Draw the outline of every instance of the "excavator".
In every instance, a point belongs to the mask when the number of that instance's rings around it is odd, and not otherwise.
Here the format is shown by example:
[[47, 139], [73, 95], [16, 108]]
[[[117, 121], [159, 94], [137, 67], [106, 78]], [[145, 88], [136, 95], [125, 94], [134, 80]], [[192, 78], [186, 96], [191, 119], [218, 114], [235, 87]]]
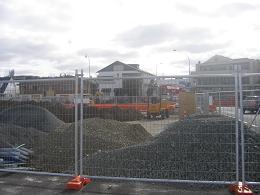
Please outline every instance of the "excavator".
[[154, 81], [152, 81], [149, 88], [148, 89], [147, 93], [148, 99], [147, 113], [147, 117], [148, 119], [155, 118], [158, 116], [162, 117], [160, 118], [162, 119], [169, 118], [170, 114], [175, 108], [175, 103], [171, 101], [167, 100], [169, 99], [167, 94], [163, 94], [161, 89], [157, 85]]

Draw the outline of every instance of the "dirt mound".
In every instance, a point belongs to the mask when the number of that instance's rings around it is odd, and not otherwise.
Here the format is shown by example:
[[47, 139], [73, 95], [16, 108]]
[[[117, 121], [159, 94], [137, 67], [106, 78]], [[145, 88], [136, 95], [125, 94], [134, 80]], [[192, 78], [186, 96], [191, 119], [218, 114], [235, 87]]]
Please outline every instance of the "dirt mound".
[[[99, 118], [116, 120], [121, 121], [130, 121], [141, 120], [143, 117], [142, 113], [136, 110], [130, 109], [121, 109], [117, 107], [109, 108], [97, 108], [93, 106], [84, 106], [83, 111], [84, 115], [84, 119], [91, 118]], [[71, 123], [75, 121], [75, 109], [73, 108], [66, 108], [66, 106], [61, 103], [55, 102], [42, 102], [26, 101], [22, 102], [14, 101], [0, 101], [0, 110], [8, 109], [23, 105], [32, 105], [39, 106], [46, 109], [56, 116], [59, 119], [65, 122], [66, 123]]]
[[50, 112], [46, 109], [38, 106], [26, 104], [25, 105], [21, 105], [10, 108], [5, 110], [0, 113], [0, 122], [2, 123], [6, 123], [13, 124], [26, 128], [34, 128], [40, 130], [44, 132], [50, 132], [65, 123], [63, 122], [56, 117]]
[[0, 123], [0, 148], [4, 147], [17, 146], [24, 144], [26, 148], [31, 148], [33, 144], [37, 143], [40, 137], [42, 138], [46, 137], [46, 133], [43, 132], [36, 129], [30, 128], [25, 128], [18, 126], [12, 124]]
[[[85, 157], [94, 153], [107, 152], [107, 151], [132, 145], [144, 142], [148, 140], [152, 137], [141, 125], [134, 125], [117, 121], [97, 118], [90, 119], [83, 120], [83, 153]], [[41, 170], [58, 172], [68, 170], [68, 168], [73, 166], [74, 162], [74, 128], [75, 124], [74, 123], [70, 124], [64, 124], [54, 131], [50, 133], [46, 139], [41, 139], [35, 146], [36, 150], [35, 153], [36, 155], [33, 160], [34, 167]]]
[[[235, 180], [235, 120], [225, 117], [196, 117], [193, 119], [191, 118], [171, 124], [168, 128], [151, 141], [147, 143], [116, 150], [104, 153], [96, 153], [84, 159], [84, 174], [93, 175], [124, 177], [149, 178], [175, 179], [194, 180], [206, 180], [229, 181]], [[245, 146], [246, 176], [247, 181], [260, 181], [260, 169], [259, 165], [260, 161], [260, 136], [249, 129], [245, 128]]]

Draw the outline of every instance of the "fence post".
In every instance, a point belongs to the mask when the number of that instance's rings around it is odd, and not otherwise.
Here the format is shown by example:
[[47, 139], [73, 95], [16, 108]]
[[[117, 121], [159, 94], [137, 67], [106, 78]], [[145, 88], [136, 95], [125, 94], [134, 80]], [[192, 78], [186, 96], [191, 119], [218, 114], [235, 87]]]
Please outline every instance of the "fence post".
[[219, 88], [218, 99], [218, 103], [219, 111], [219, 115], [221, 115], [221, 93]]
[[235, 130], [236, 140], [236, 181], [238, 184], [239, 180], [239, 135], [238, 124], [239, 120], [238, 113], [238, 74], [237, 65], [236, 68], [236, 72], [234, 77], [235, 81], [235, 126], [236, 132]]
[[80, 175], [83, 175], [83, 69], [81, 69], [81, 76], [80, 93]]
[[241, 68], [240, 66], [239, 79], [239, 85], [240, 89], [239, 87], [240, 97], [240, 121], [241, 125], [240, 129], [241, 137], [241, 160], [242, 165], [241, 163], [242, 168], [241, 166], [242, 176], [242, 183], [244, 186], [245, 182], [245, 167], [244, 150], [244, 123], [243, 106], [243, 95], [242, 78]]
[[78, 173], [78, 70], [75, 70], [75, 96], [74, 100], [75, 112], [75, 160], [74, 158], [75, 162], [75, 174], [77, 177]]

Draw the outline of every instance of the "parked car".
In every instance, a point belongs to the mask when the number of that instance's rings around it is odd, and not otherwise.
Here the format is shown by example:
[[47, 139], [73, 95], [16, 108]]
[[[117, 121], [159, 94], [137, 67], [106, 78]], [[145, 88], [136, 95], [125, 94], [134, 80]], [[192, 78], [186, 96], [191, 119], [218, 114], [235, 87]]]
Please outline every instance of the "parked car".
[[257, 112], [260, 106], [260, 97], [258, 96], [248, 96], [244, 99], [246, 100], [243, 100], [243, 113], [247, 112], [245, 111], [250, 111], [252, 113]]

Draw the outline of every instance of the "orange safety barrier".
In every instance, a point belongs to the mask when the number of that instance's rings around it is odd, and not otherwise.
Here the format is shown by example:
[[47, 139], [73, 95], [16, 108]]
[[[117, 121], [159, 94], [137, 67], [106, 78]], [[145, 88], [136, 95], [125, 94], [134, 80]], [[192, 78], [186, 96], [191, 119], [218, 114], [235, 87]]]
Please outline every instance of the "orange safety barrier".
[[148, 105], [145, 103], [133, 103], [131, 104], [97, 104], [93, 105], [94, 107], [102, 109], [106, 109], [110, 108], [117, 107], [121, 109], [132, 109], [137, 110], [142, 112], [143, 111], [147, 111], [147, 109]]

